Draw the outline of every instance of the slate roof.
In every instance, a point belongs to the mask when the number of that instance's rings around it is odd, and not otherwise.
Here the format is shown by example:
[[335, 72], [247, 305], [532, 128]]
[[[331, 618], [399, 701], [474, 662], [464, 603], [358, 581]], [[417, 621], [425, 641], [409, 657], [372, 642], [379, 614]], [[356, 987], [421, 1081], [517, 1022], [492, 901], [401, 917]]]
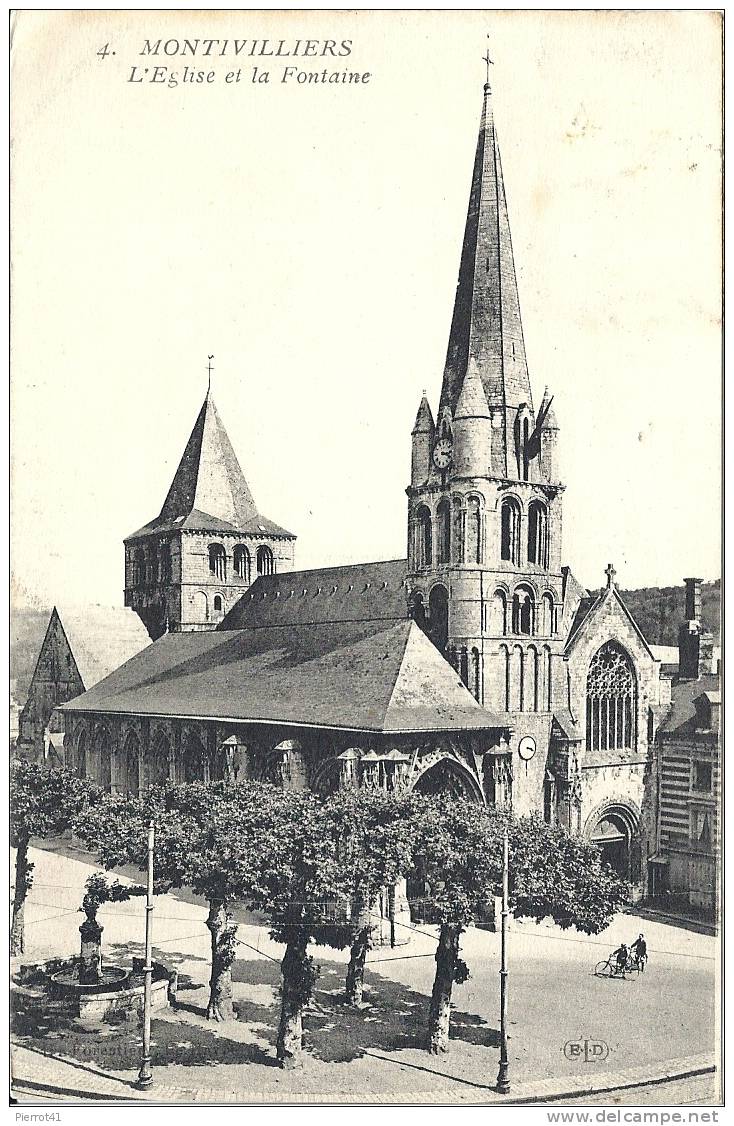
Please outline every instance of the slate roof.
[[55, 607], [53, 612], [57, 613], [85, 688], [91, 688], [132, 657], [151, 644], [149, 635], [138, 615], [129, 608], [93, 605], [85, 607]]
[[224, 618], [217, 628], [221, 630], [289, 624], [404, 621], [408, 616], [407, 559], [329, 567], [259, 577]]
[[675, 680], [671, 687], [671, 707], [667, 715], [660, 725], [660, 732], [673, 735], [682, 735], [694, 732], [696, 725], [696, 715], [695, 700], [703, 694], [718, 693], [720, 689], [720, 678], [712, 673], [693, 680]]
[[399, 733], [445, 730], [480, 730], [503, 725], [483, 710], [415, 622], [405, 620], [376, 626], [374, 621], [285, 625], [239, 630], [166, 634], [93, 689], [63, 706], [64, 711], [191, 717]]
[[159, 516], [128, 537], [126, 542], [151, 534], [183, 529], [263, 533], [294, 538], [293, 534], [259, 514], [247, 482], [212, 398], [208, 393], [197, 418]]

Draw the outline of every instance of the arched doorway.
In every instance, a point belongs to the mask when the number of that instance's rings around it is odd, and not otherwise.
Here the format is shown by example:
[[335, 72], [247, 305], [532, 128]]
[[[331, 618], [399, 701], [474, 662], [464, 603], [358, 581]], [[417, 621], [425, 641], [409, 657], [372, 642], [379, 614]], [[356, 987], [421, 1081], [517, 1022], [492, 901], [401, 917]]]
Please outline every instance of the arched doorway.
[[638, 883], [640, 878], [639, 831], [639, 822], [636, 813], [627, 807], [611, 805], [605, 808], [591, 817], [586, 830], [586, 837], [600, 849], [602, 862], [608, 865], [621, 877], [633, 883]]

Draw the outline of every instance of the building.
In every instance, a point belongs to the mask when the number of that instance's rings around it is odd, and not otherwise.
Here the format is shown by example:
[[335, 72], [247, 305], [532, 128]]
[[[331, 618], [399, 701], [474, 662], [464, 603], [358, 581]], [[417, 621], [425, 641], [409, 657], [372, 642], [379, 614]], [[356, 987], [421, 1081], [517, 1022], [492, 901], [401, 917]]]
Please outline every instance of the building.
[[[385, 563], [261, 575], [248, 591], [217, 587], [208, 550], [217, 527], [192, 528], [192, 547], [171, 523], [217, 510], [222, 475], [195, 504], [191, 469], [178, 470], [192, 485], [173, 487], [160, 518], [126, 542], [126, 598], [145, 615], [153, 602], [160, 622], [166, 597], [154, 568], [145, 593], [134, 554], [163, 535], [181, 536], [182, 570], [172, 571], [182, 593], [176, 628], [203, 630], [212, 620], [184, 600], [217, 588], [233, 602], [212, 635], [169, 634], [88, 694], [66, 705], [66, 754], [79, 770], [101, 771], [114, 785], [135, 787], [153, 779], [228, 776], [236, 761], [245, 775], [326, 790], [345, 781], [453, 792], [521, 813], [536, 811], [598, 843], [608, 861], [642, 890], [655, 826], [646, 819], [652, 783], [651, 750], [666, 695], [659, 664], [617, 591], [611, 564], [601, 591], [589, 593], [562, 562], [563, 486], [556, 465], [560, 430], [549, 390], [535, 411], [525, 350], [501, 161], [488, 83], [484, 95], [448, 350], [436, 417], [424, 395], [414, 424], [407, 518], [408, 558]], [[188, 583], [185, 558], [187, 550], [199, 554], [195, 579]], [[232, 540], [245, 534], [240, 519], [227, 510]]]
[[713, 636], [701, 623], [701, 579], [690, 578], [686, 580], [686, 621], [681, 625], [679, 667], [672, 683], [670, 710], [660, 725], [656, 758], [657, 850], [649, 862], [649, 892], [654, 899], [706, 909], [716, 909], [719, 877], [721, 793], [720, 730], [720, 680], [717, 662], [713, 655]]
[[34, 761], [56, 761], [61, 757], [62, 731], [58, 716], [52, 716], [57, 707], [92, 688], [122, 664], [150, 644], [150, 640], [138, 617], [130, 611], [121, 607], [90, 606], [82, 608], [52, 609], [31, 677], [26, 700], [19, 716], [16, 748], [19, 754]]
[[136, 611], [154, 641], [166, 631], [212, 630], [258, 575], [293, 569], [295, 536], [260, 514], [209, 391], [200, 411], [159, 516], [125, 539], [125, 605]]

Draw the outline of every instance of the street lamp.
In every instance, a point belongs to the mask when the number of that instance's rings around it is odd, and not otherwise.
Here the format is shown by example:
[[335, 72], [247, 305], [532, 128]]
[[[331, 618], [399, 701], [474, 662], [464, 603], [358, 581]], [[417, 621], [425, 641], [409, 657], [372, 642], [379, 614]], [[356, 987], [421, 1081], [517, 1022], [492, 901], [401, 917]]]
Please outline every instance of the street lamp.
[[147, 1089], [152, 1083], [150, 1040], [151, 1034], [151, 999], [152, 977], [152, 922], [153, 900], [153, 860], [155, 833], [154, 825], [151, 820], [148, 829], [147, 896], [146, 901], [144, 987], [143, 1036], [143, 1055], [137, 1082], [138, 1088]]
[[500, 1007], [500, 1061], [496, 1085], [499, 1092], [505, 1094], [510, 1091], [508, 1072], [507, 1029], [507, 932], [509, 885], [509, 852], [507, 827], [505, 827], [503, 838], [503, 873], [502, 896], [501, 930]]

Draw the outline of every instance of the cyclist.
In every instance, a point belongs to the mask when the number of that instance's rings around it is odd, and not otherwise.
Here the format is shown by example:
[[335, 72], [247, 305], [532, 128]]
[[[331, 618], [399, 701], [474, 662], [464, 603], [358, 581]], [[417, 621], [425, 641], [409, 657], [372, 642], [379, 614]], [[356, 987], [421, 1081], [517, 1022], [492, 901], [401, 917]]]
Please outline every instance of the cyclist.
[[622, 943], [612, 954], [610, 959], [616, 959], [616, 972], [621, 974], [624, 979], [629, 957], [629, 949], [625, 943]]
[[644, 967], [647, 960], [647, 951], [646, 940], [641, 932], [635, 942], [631, 944], [630, 951], [641, 972], [644, 972]]

